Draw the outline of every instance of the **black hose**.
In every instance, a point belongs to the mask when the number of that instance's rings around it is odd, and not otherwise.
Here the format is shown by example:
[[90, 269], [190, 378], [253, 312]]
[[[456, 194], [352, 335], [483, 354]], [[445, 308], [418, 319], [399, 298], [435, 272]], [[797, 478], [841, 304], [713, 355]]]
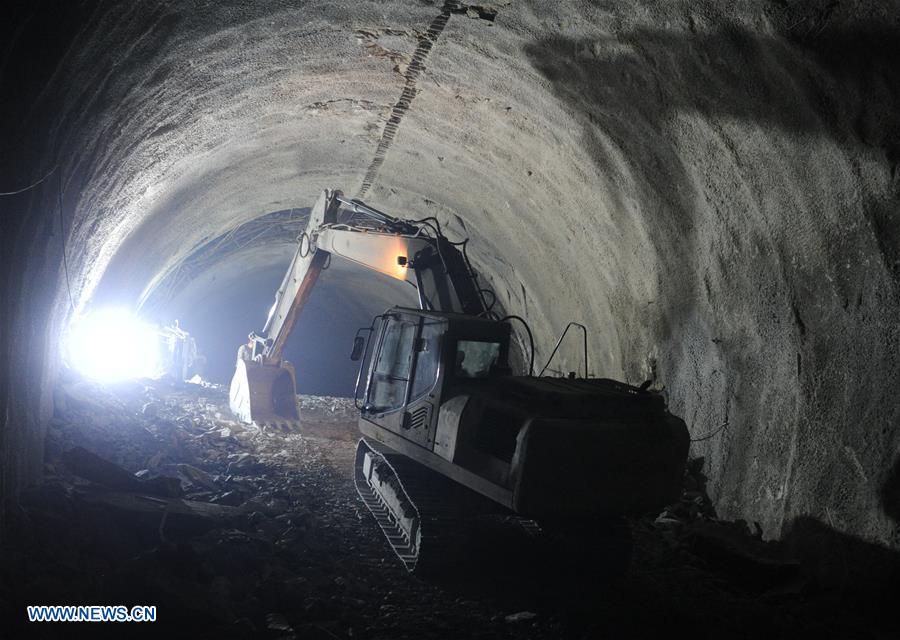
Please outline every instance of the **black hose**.
[[[435, 216], [430, 216], [419, 219], [406, 221], [394, 218], [367, 205], [358, 199], [354, 199], [349, 202], [341, 199], [343, 204], [353, 205], [354, 215], [360, 206], [370, 212], [369, 216], [380, 220], [383, 224], [389, 219], [401, 227], [411, 225], [419, 225], [420, 229], [426, 229], [434, 235], [436, 251], [443, 267], [443, 274], [448, 274], [449, 270], [441, 248], [441, 240], [445, 241], [451, 246], [457, 247], [461, 246], [463, 259], [471, 279], [484, 309], [483, 314], [489, 317], [496, 315], [491, 312], [497, 301], [497, 295], [493, 290], [480, 287], [478, 283], [478, 276], [472, 265], [467, 253], [468, 238], [460, 242], [452, 242], [444, 235], [440, 221]], [[487, 290], [492, 296], [492, 304], [488, 305], [484, 295]], [[529, 376], [533, 374], [534, 347], [532, 339], [532, 365]], [[406, 231], [401, 228], [395, 228], [402, 233]], [[387, 227], [391, 228], [392, 224], [387, 222]]]
[[[473, 285], [477, 291], [486, 315], [489, 315], [497, 299], [496, 293], [493, 290], [481, 288], [478, 282], [478, 276], [472, 265], [467, 253], [467, 249], [469, 238], [467, 238], [461, 243], [462, 249], [462, 253], [467, 269], [472, 280]], [[493, 297], [492, 303], [489, 307], [482, 291], [489, 291]]]
[[[304, 230], [298, 238], [298, 252], [301, 258], [306, 258], [310, 254], [311, 248], [311, 240], [309, 236]], [[303, 244], [304, 239], [307, 241], [305, 253], [303, 250]]]
[[723, 430], [729, 426], [729, 422], [727, 420], [721, 425], [712, 431], [705, 434], [704, 435], [690, 440], [692, 442], [698, 442], [707, 440], [713, 437]]
[[481, 288], [478, 290], [481, 295], [483, 300], [483, 293], [488, 293], [492, 296], [490, 305], [486, 305], [485, 314], [490, 314], [497, 301], [497, 297], [495, 292], [491, 289], [487, 288]]
[[530, 355], [530, 360], [528, 376], [531, 377], [533, 376], [535, 349], [533, 335], [527, 322], [519, 316], [515, 315], [508, 315], [501, 319], [500, 322], [504, 322], [511, 319], [515, 319], [521, 322], [527, 333], [529, 340], [531, 354]]
[[4, 192], [0, 192], [0, 196], [10, 196], [20, 194], [28, 191], [38, 186], [47, 179], [55, 172], [59, 169], [59, 164], [55, 165], [42, 177], [28, 186], [11, 191]]

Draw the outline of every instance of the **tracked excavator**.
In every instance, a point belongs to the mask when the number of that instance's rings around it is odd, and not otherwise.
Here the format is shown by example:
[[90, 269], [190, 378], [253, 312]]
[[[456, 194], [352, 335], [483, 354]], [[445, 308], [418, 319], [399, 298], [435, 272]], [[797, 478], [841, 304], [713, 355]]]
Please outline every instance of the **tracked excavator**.
[[448, 241], [436, 219], [406, 220], [390, 216], [357, 200], [346, 199], [340, 191], [325, 190], [315, 204], [262, 332], [252, 334], [240, 350], [230, 392], [230, 408], [242, 421], [261, 424], [295, 422], [299, 419], [294, 366], [283, 358], [284, 346], [323, 268], [336, 256], [416, 287], [419, 308], [392, 307], [355, 335], [351, 358], [360, 362], [355, 395], [360, 433], [354, 472], [357, 489], [399, 558], [411, 572], [429, 555], [437, 558], [462, 519], [498, 511], [535, 523], [648, 512], [670, 503], [679, 493], [689, 440], [685, 422], [668, 412], [662, 394], [608, 379], [533, 376], [533, 345], [529, 371], [516, 376], [511, 361], [512, 316], [500, 319], [492, 310], [494, 296], [480, 285], [466, 253], [466, 244]]

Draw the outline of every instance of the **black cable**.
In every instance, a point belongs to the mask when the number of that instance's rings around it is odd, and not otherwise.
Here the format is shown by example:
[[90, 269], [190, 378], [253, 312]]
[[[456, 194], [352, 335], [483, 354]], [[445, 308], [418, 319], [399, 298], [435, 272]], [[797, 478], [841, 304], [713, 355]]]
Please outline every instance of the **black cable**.
[[30, 190], [38, 186], [52, 175], [59, 167], [58, 163], [52, 168], [41, 178], [39, 180], [28, 186], [18, 190], [6, 192], [0, 192], [0, 196], [7, 196], [16, 195]]
[[[468, 238], [460, 242], [452, 242], [444, 235], [440, 221], [434, 215], [419, 219], [406, 221], [396, 219], [396, 226], [401, 227], [409, 225], [419, 225], [421, 231], [428, 230], [434, 237], [436, 250], [443, 267], [443, 274], [449, 274], [449, 269], [441, 248], [441, 241], [446, 241], [450, 246], [457, 247], [461, 246], [464, 263], [478, 295], [485, 310], [482, 314], [491, 317], [493, 308], [497, 301], [497, 295], [492, 289], [480, 287], [477, 274], [472, 265], [467, 252]], [[358, 199], [354, 199], [349, 202], [354, 206], [353, 214], [357, 213], [357, 207], [362, 207], [376, 213], [385, 218], [390, 218], [390, 216], [370, 207]], [[403, 234], [403, 228], [393, 229], [395, 224], [382, 222], [390, 230], [397, 230]], [[493, 297], [489, 306], [483, 292], [489, 292]], [[345, 201], [340, 201], [345, 204], [349, 204]], [[533, 374], [533, 364], [531, 372]]]
[[[468, 256], [467, 249], [469, 238], [464, 239], [461, 243], [457, 243], [453, 246], [462, 246], [462, 252], [463, 258], [474, 286], [476, 288], [478, 295], [485, 310], [484, 314], [490, 318], [492, 308], [496, 304], [497, 298], [496, 293], [491, 289], [485, 288], [481, 288], [478, 282], [478, 277], [477, 273], [474, 269]], [[489, 291], [493, 297], [493, 301], [489, 307], [483, 293], [484, 291]]]
[[729, 426], [729, 422], [725, 421], [724, 423], [714, 430], [698, 438], [691, 439], [690, 442], [697, 442], [707, 440], [711, 438]]
[[66, 232], [64, 223], [63, 210], [62, 190], [61, 171], [59, 171], [59, 164], [55, 164], [44, 176], [35, 182], [28, 186], [18, 190], [6, 192], [0, 192], [0, 196], [10, 196], [20, 194], [28, 191], [38, 186], [48, 179], [55, 172], [57, 175], [57, 203], [62, 245], [62, 255], [67, 292], [71, 308], [74, 310], [75, 307], [71, 290], [70, 280], [67, 259], [66, 244]]
[[515, 319], [521, 322], [525, 328], [529, 339], [531, 354], [529, 368], [529, 377], [533, 376], [534, 363], [535, 351], [533, 335], [527, 322], [519, 316], [515, 315], [508, 315], [501, 319], [500, 322], [505, 322], [506, 320]]
[[487, 288], [482, 288], [478, 290], [480, 294], [489, 293], [492, 297], [491, 303], [485, 310], [485, 314], [489, 314], [491, 312], [497, 301], [497, 296], [495, 292], [491, 289]]
[[430, 216], [421, 219], [415, 220], [410, 221], [411, 224], [421, 224], [432, 223], [437, 229], [438, 235], [443, 236], [440, 223], [438, 219], [434, 216]]
[[443, 267], [443, 274], [449, 273], [449, 270], [441, 249], [441, 239], [446, 240], [443, 234], [439, 221], [436, 218], [431, 217], [418, 220], [412, 221], [413, 224], [419, 224], [431, 230], [435, 235], [435, 245], [438, 255]]
[[[298, 238], [298, 255], [302, 258], [306, 258], [310, 254], [311, 248], [311, 240], [306, 232], [304, 230]], [[303, 250], [303, 241], [305, 237], [307, 244], [307, 248], [305, 252]]]
[[[67, 260], [67, 239], [64, 222], [62, 190], [61, 171], [57, 171], [57, 175], [58, 181], [57, 198], [58, 211], [61, 234], [63, 265], [67, 291], [71, 309], [74, 311], [75, 307], [71, 291], [70, 281]], [[55, 171], [59, 165], [56, 165], [54, 168]]]

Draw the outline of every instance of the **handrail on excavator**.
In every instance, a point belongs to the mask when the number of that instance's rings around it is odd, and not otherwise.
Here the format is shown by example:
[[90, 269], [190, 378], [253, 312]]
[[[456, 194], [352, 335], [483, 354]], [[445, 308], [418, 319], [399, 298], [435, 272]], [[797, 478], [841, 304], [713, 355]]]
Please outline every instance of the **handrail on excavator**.
[[587, 331], [584, 325], [573, 321], [568, 324], [557, 342], [547, 362], [538, 375], [538, 377], [542, 376], [551, 363], [568, 331], [573, 326], [577, 326], [582, 330], [583, 338], [584, 378], [588, 379], [588, 361], [587, 338]]

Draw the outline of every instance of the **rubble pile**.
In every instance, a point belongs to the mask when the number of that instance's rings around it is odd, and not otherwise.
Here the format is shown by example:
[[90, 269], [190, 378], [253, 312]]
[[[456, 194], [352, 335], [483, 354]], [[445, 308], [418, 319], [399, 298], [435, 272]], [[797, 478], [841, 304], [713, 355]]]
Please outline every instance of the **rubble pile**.
[[[343, 638], [354, 637], [401, 637], [410, 629], [429, 629], [416, 637], [445, 637], [453, 632], [451, 610], [460, 604], [427, 596], [431, 588], [410, 577], [396, 561], [353, 490], [350, 473], [356, 434], [352, 399], [301, 397], [302, 426], [293, 432], [239, 424], [229, 415], [226, 390], [220, 386], [155, 380], [109, 386], [76, 379], [63, 384], [57, 396], [57, 413], [48, 430], [45, 483], [24, 495], [29, 540], [8, 574], [17, 576], [16, 601], [68, 604], [110, 602], [157, 604], [161, 619], [210, 630], [223, 637]], [[498, 612], [485, 608], [479, 619], [486, 625]], [[469, 604], [466, 616], [477, 623], [480, 614]]]
[[800, 573], [800, 565], [783, 545], [774, 541], [763, 541], [761, 524], [754, 522], [752, 526], [743, 520], [730, 521], [719, 519], [706, 489], [707, 479], [703, 471], [705, 461], [702, 456], [688, 459], [685, 469], [682, 494], [678, 501], [668, 506], [654, 520], [644, 519], [639, 525], [646, 531], [660, 532], [670, 548], [684, 550], [702, 561], [705, 567], [730, 577], [744, 586], [764, 592], [781, 593], [799, 593], [806, 585]]
[[[352, 399], [301, 397], [301, 420], [297, 430], [262, 428], [233, 420], [224, 387], [152, 379], [108, 386], [69, 376], [60, 385], [46, 439], [45, 481], [23, 494], [18, 536], [4, 543], [0, 568], [0, 612], [5, 620], [21, 621], [26, 604], [150, 604], [159, 608], [154, 634], [164, 625], [177, 636], [235, 638], [498, 638], [595, 637], [600, 633], [652, 635], [688, 628], [699, 638], [707, 628], [734, 637], [752, 637], [761, 629], [822, 628], [834, 627], [832, 600], [815, 600], [797, 565], [778, 544], [762, 540], [757, 527], [718, 519], [707, 494], [702, 458], [688, 463], [681, 499], [657, 515], [630, 521], [634, 558], [626, 575], [594, 564], [591, 551], [562, 544], [548, 549], [516, 543], [502, 527], [484, 554], [510, 561], [459, 569], [459, 575], [441, 578], [406, 574], [355, 492], [351, 475], [357, 433]], [[584, 545], [601, 547], [609, 531], [581, 527]], [[65, 635], [68, 627], [44, 628], [44, 636]], [[558, 569], [581, 564], [579, 573]]]

